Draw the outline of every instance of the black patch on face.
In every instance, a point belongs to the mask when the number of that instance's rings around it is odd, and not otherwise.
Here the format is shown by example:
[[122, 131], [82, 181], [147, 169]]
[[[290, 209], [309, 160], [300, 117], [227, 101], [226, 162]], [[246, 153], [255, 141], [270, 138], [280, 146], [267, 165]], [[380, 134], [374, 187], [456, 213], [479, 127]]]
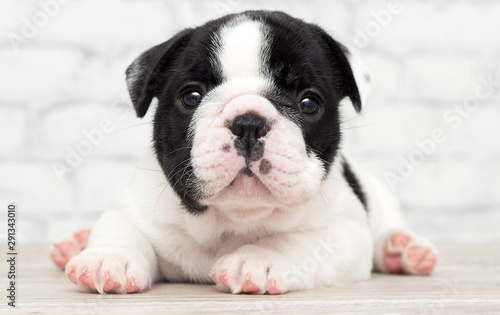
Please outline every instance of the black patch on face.
[[272, 169], [272, 165], [270, 161], [266, 159], [263, 159], [260, 164], [259, 167], [259, 172], [264, 175], [265, 175], [269, 174]]
[[[320, 158], [327, 173], [340, 146], [341, 138], [339, 103], [344, 97], [349, 97], [357, 110], [361, 108], [360, 97], [354, 77], [346, 56], [346, 49], [334, 40], [318, 26], [301, 21], [281, 12], [254, 11], [247, 13], [256, 19], [265, 21], [270, 54], [268, 62], [268, 66], [277, 89], [267, 92], [265, 96], [273, 103], [282, 114], [298, 124], [303, 131], [303, 135], [309, 152], [313, 152]], [[313, 98], [321, 104], [316, 114], [305, 114], [300, 111], [299, 104], [303, 98]]]
[[170, 184], [181, 200], [186, 209], [193, 214], [205, 212], [206, 208], [198, 202], [202, 197], [198, 187], [199, 181], [194, 174], [191, 162], [191, 152], [192, 142], [188, 135], [188, 128], [196, 108], [189, 108], [183, 105], [181, 100], [183, 93], [190, 91], [196, 91], [203, 95], [222, 82], [220, 66], [214, 65], [215, 53], [218, 43], [213, 40], [213, 36], [229, 17], [225, 17], [219, 20], [210, 22], [201, 27], [182, 31], [169, 41], [154, 47], [143, 54], [127, 69], [127, 76], [134, 76], [135, 80], [129, 83], [129, 89], [133, 103], [139, 117], [144, 116], [154, 96], [158, 99], [158, 106], [154, 117], [153, 140], [157, 158]]
[[352, 171], [348, 163], [347, 163], [344, 158], [342, 165], [343, 169], [343, 175], [349, 185], [352, 189], [354, 193], [358, 198], [363, 205], [366, 211], [368, 211], [366, 196], [360, 183], [358, 179], [354, 173]]
[[[320, 28], [293, 18], [283, 13], [262, 11], [249, 11], [239, 14], [229, 15], [207, 23], [197, 28], [184, 30], [165, 43], [156, 46], [142, 54], [127, 70], [127, 82], [132, 101], [139, 117], [144, 117], [154, 96], [158, 99], [158, 107], [154, 119], [153, 140], [157, 158], [170, 184], [190, 214], [202, 213], [207, 209], [197, 201], [207, 196], [202, 196], [198, 187], [199, 181], [194, 174], [190, 156], [192, 143], [188, 136], [188, 130], [195, 108], [184, 107], [181, 100], [184, 92], [198, 92], [203, 95], [222, 83], [221, 67], [215, 64], [218, 45], [215, 38], [221, 27], [238, 15], [263, 22], [267, 30], [270, 53], [269, 67], [278, 90], [267, 91], [267, 96], [276, 106], [280, 112], [301, 126], [308, 150], [317, 154], [322, 160], [327, 171], [337, 151], [340, 141], [340, 127], [338, 104], [343, 97], [348, 96], [359, 107], [359, 97], [351, 71], [341, 47]], [[321, 102], [321, 106], [317, 114], [309, 116], [300, 112], [298, 106], [301, 98], [313, 93]], [[263, 149], [262, 141], [257, 141], [262, 148], [246, 150], [250, 160], [262, 159]], [[262, 173], [271, 169], [265, 163], [261, 163]], [[243, 152], [243, 143], [239, 144], [235, 143], [235, 147]], [[225, 145], [222, 150], [228, 150]]]
[[[155, 115], [153, 140], [157, 156], [165, 173], [169, 174], [168, 179], [173, 188], [180, 197], [190, 213], [202, 213], [207, 208], [200, 205], [197, 200], [203, 197], [198, 190], [199, 181], [193, 173], [193, 168], [191, 162], [191, 140], [188, 136], [188, 128], [195, 110], [186, 108], [180, 101], [183, 89], [187, 86], [205, 95], [216, 86], [222, 84], [222, 76], [219, 69], [215, 68], [211, 60], [215, 59], [215, 44], [211, 38], [218, 28], [218, 24], [207, 24], [206, 26], [195, 30], [188, 42], [184, 43], [184, 49], [173, 62], [171, 68], [165, 71], [167, 80], [158, 94], [158, 108]], [[179, 165], [185, 165], [185, 170], [179, 170]]]

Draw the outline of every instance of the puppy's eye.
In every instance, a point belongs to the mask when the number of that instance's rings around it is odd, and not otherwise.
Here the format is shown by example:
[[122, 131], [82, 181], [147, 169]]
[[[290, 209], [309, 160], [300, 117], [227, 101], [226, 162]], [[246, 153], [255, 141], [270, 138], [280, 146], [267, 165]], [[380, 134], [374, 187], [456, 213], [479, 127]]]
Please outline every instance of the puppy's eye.
[[200, 92], [194, 91], [190, 91], [185, 93], [182, 95], [182, 102], [185, 107], [192, 108], [197, 106], [200, 104], [203, 97]]
[[317, 113], [319, 109], [319, 102], [313, 98], [309, 97], [305, 97], [307, 98], [302, 99], [299, 104], [299, 108], [302, 113], [310, 115], [313, 115]]

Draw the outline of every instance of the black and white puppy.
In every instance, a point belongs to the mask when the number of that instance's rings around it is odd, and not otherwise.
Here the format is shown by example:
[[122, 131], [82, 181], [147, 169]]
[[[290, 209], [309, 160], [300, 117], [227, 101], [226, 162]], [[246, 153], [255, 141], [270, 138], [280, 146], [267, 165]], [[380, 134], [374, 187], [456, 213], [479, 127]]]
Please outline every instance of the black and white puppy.
[[428, 274], [433, 270], [437, 257], [437, 250], [427, 241], [407, 230], [396, 201], [381, 184], [362, 174], [340, 153], [341, 132], [339, 102], [347, 97], [357, 111], [361, 110], [365, 78], [362, 72], [358, 74], [348, 50], [329, 36], [322, 28], [279, 12], [249, 11], [211, 21], [200, 27], [184, 30], [166, 42], [150, 49], [137, 58], [127, 70], [127, 84], [138, 117], [144, 117], [153, 99], [159, 99], [154, 119], [153, 149], [144, 156], [131, 183], [91, 231], [87, 248], [79, 253], [86, 241], [70, 239], [57, 244], [51, 252], [55, 262], [66, 267], [67, 276], [75, 283], [98, 292], [128, 293], [146, 290], [157, 281], [213, 283], [222, 291], [278, 294], [290, 291], [341, 285], [368, 279], [373, 267], [378, 271], [413, 274]]

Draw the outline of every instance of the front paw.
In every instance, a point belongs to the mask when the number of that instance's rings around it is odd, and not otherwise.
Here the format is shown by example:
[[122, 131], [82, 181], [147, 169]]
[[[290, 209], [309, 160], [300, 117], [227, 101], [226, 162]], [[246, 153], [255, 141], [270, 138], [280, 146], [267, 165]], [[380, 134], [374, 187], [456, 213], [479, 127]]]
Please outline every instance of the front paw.
[[99, 247], [89, 248], [83, 251], [68, 262], [66, 268], [66, 276], [73, 282], [81, 287], [102, 293], [132, 293], [144, 291], [150, 288], [152, 280], [151, 277], [150, 267], [145, 257], [127, 248], [106, 247]]
[[278, 253], [251, 245], [246, 245], [235, 252], [221, 257], [216, 262], [209, 275], [215, 283], [218, 289], [225, 292], [229, 291], [235, 294], [239, 293], [272, 294], [281, 294], [287, 292], [291, 286], [286, 280], [289, 273], [289, 263]]

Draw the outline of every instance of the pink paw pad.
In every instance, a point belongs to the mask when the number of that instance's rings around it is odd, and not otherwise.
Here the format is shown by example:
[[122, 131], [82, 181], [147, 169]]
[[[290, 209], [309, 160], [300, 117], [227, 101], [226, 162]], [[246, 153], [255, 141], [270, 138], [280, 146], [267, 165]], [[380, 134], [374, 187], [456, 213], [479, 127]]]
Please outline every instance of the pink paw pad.
[[245, 278], [245, 282], [243, 283], [241, 291], [245, 293], [253, 293], [258, 291], [261, 289], [256, 284], [251, 281], [251, 277], [248, 273]]
[[432, 271], [437, 260], [437, 256], [433, 253], [427, 248], [417, 246], [413, 246], [408, 249], [407, 254], [407, 259], [408, 264], [414, 268], [417, 273], [422, 274], [426, 274]]
[[90, 230], [88, 229], [84, 229], [73, 233], [74, 238], [76, 239], [82, 250], [86, 248], [87, 246], [90, 233]]
[[233, 294], [281, 294], [288, 291], [287, 279], [283, 276], [289, 273], [289, 260], [273, 251], [252, 245], [247, 245], [234, 252], [221, 257], [217, 260], [209, 275], [216, 285], [216, 289], [225, 292], [230, 292]]
[[54, 263], [60, 268], [64, 268], [68, 260], [80, 252], [78, 244], [72, 240], [66, 240], [68, 241], [63, 241], [59, 243], [54, 244], [49, 253], [51, 256]]
[[79, 277], [78, 276], [78, 281], [83, 284], [89, 288], [93, 290], [96, 290], [93, 279], [88, 273], [88, 268], [83, 268], [81, 273]]
[[88, 239], [90, 233], [90, 229], [85, 229], [74, 233], [72, 236], [68, 237], [60, 242], [54, 244], [49, 251], [49, 253], [54, 263], [59, 267], [64, 269], [67, 263], [71, 258], [75, 256], [87, 247]]
[[76, 269], [72, 268], [67, 272], [67, 276], [71, 282], [72, 281], [74, 284], [78, 284], [77, 279], [75, 274], [75, 270]]
[[384, 247], [384, 255], [383, 259], [385, 266], [389, 272], [394, 273], [419, 274], [428, 274], [432, 272], [435, 266], [437, 259], [437, 255], [436, 251], [430, 243], [428, 245], [424, 242], [415, 237], [403, 232], [394, 232], [388, 239]]
[[226, 270], [224, 270], [221, 274], [219, 278], [220, 282], [226, 286], [231, 289], [231, 285], [230, 285], [227, 277], [228, 275], [228, 271]]
[[403, 273], [403, 267], [401, 261], [401, 253], [404, 249], [404, 247], [410, 243], [411, 239], [409, 235], [402, 233], [395, 233], [390, 236], [388, 243], [384, 246], [384, 262], [388, 270], [392, 273]]
[[411, 241], [411, 237], [408, 235], [401, 233], [395, 233], [391, 235], [391, 239], [390, 242], [393, 248], [402, 248], [406, 246]]
[[120, 284], [110, 277], [109, 272], [105, 273], [105, 282], [103, 288], [104, 291], [107, 292], [113, 291], [119, 288], [120, 288]]
[[132, 278], [127, 280], [127, 286], [126, 293], [135, 293], [139, 291], [139, 287], [136, 284], [135, 280]]
[[145, 257], [138, 255], [136, 251], [130, 248], [114, 247], [90, 247], [80, 253], [69, 261], [66, 268], [66, 275], [72, 282], [78, 285], [83, 289], [89, 289], [100, 294], [109, 293], [125, 294], [145, 291], [151, 287], [152, 281], [150, 270]]
[[219, 283], [217, 279], [216, 272], [214, 269], [209, 275], [212, 280], [215, 284], [218, 284]]
[[269, 287], [267, 291], [270, 295], [277, 295], [281, 294], [281, 292], [276, 286], [276, 280], [274, 279], [269, 279], [268, 283], [268, 287]]

